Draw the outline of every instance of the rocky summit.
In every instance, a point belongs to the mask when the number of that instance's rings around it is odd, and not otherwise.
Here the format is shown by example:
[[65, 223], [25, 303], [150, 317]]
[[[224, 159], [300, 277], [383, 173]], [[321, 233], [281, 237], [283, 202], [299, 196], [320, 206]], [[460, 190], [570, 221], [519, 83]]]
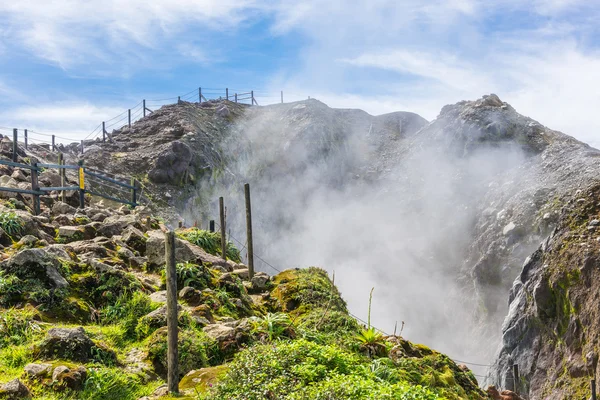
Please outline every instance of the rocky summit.
[[[164, 225], [176, 226], [177, 283], [179, 304], [179, 375], [182, 395], [190, 399], [573, 399], [590, 397], [590, 381], [597, 376], [599, 334], [595, 285], [600, 229], [599, 151], [522, 115], [494, 94], [477, 99], [446, 106], [432, 122], [408, 111], [374, 116], [359, 110], [333, 109], [316, 100], [257, 107], [222, 100], [164, 106], [132, 125], [110, 132], [106, 141], [85, 141], [82, 155], [77, 143], [64, 147], [67, 159], [120, 176], [134, 176], [140, 183], [141, 205], [131, 209], [87, 194], [82, 208], [75, 195], [62, 201], [55, 191], [43, 197], [41, 215], [32, 215], [30, 197], [0, 191], [0, 399], [167, 399], [165, 243]], [[258, 273], [251, 278], [246, 264], [244, 199], [239, 194], [242, 183], [251, 184]], [[215, 216], [218, 196], [227, 200], [228, 254], [221, 256], [220, 234], [203, 229]], [[4, 165], [0, 169], [1, 187], [28, 188], [29, 170]], [[59, 186], [61, 177], [47, 170], [39, 176], [46, 186]], [[18, 161], [43, 160], [43, 155], [20, 150]], [[365, 322], [355, 319], [347, 309], [365, 309]], [[387, 333], [397, 320], [406, 322], [406, 331]], [[73, 185], [77, 177], [66, 175]]]

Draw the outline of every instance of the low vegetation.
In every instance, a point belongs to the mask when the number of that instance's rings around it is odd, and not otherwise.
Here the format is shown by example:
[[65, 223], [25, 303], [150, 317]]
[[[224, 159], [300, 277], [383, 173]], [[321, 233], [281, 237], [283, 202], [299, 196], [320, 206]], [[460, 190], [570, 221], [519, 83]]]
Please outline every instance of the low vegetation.
[[[398, 337], [387, 337], [373, 328], [361, 326], [348, 313], [345, 302], [325, 270], [314, 268], [287, 270], [271, 278], [263, 274], [250, 281], [240, 261], [239, 251], [230, 243], [228, 250], [229, 269], [213, 267], [209, 262], [183, 261], [176, 264], [177, 284], [180, 290], [179, 337], [179, 369], [183, 400], [249, 399], [484, 399], [473, 375], [460, 369], [448, 358], [423, 346], [414, 345]], [[0, 261], [0, 384], [19, 378], [37, 400], [109, 399], [134, 400], [154, 393], [165, 382], [167, 371], [166, 308], [157, 291], [165, 289], [164, 271], [155, 272], [143, 267], [150, 260], [141, 254], [151, 252], [139, 243], [149, 235], [131, 228], [128, 237], [66, 240], [50, 253], [39, 238], [10, 244], [2, 250], [4, 261]], [[219, 235], [193, 228], [178, 231], [180, 237], [214, 255], [220, 255]], [[13, 211], [0, 212], [0, 227], [14, 239], [22, 235], [24, 223]], [[71, 217], [72, 224], [83, 230], [90, 224], [102, 231], [102, 226], [85, 217]], [[25, 371], [31, 362], [54, 373], [29, 375]], [[169, 398], [158, 392], [152, 399]], [[46, 237], [54, 238], [52, 226]], [[68, 371], [54, 377], [60, 369]], [[6, 398], [0, 388], [0, 399]], [[60, 338], [74, 335], [76, 339]]]

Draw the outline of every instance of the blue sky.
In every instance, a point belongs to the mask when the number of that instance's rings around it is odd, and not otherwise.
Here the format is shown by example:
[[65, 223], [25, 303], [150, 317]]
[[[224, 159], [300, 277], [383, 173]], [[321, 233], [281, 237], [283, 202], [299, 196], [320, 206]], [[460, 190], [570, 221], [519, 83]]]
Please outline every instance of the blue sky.
[[281, 89], [287, 101], [315, 97], [332, 106], [361, 108], [373, 114], [402, 110], [413, 111], [433, 120], [443, 105], [493, 92], [512, 104], [518, 111], [594, 145], [600, 146], [600, 123], [596, 117], [600, 104], [599, 0], [428, 0], [308, 0], [300, 1], [282, 0], [105, 0], [101, 2], [71, 0], [0, 2], [0, 126], [25, 128], [75, 139], [83, 138], [103, 120], [107, 120], [144, 99], [163, 99], [187, 93], [200, 86], [207, 88], [255, 89], [260, 104], [277, 101]]

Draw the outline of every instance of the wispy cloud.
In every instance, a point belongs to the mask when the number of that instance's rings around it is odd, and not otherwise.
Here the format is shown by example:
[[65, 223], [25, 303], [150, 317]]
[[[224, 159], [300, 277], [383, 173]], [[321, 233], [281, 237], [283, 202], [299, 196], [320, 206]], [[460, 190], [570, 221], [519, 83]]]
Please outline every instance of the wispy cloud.
[[0, 9], [10, 30], [6, 40], [21, 43], [33, 54], [64, 69], [73, 68], [80, 65], [101, 62], [112, 61], [116, 58], [126, 59], [132, 47], [141, 47], [151, 51], [164, 46], [169, 47], [173, 42], [185, 43], [188, 38], [183, 34], [191, 28], [200, 26], [205, 30], [226, 30], [236, 26], [251, 16], [258, 7], [252, 0], [173, 0], [168, 2], [157, 0], [110, 0], [99, 2], [92, 2], [72, 0], [59, 0], [48, 2], [41, 2], [33, 0], [26, 0], [18, 2], [0, 2]]
[[[100, 121], [108, 120], [116, 115], [123, 113], [123, 109], [119, 107], [102, 107], [80, 102], [76, 103], [69, 103], [35, 106], [23, 106], [0, 112], [0, 120], [4, 126], [21, 129], [26, 129], [47, 134], [54, 134], [61, 137], [60, 142], [70, 142], [64, 138], [78, 141], [86, 137]], [[42, 135], [38, 138], [34, 133], [31, 140], [49, 140]]]

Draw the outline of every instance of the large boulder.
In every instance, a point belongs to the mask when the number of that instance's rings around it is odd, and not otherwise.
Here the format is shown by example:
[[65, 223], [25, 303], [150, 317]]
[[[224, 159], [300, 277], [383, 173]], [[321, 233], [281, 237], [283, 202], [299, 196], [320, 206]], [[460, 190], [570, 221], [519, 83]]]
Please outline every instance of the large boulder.
[[113, 215], [103, 220], [101, 225], [97, 230], [100, 235], [110, 238], [113, 236], [122, 234], [126, 227], [132, 226], [138, 229], [143, 229], [136, 215]]
[[73, 215], [77, 212], [76, 208], [66, 203], [64, 203], [60, 201], [57, 201], [52, 207], [51, 213], [53, 216], [57, 216], [63, 214]]
[[148, 178], [155, 183], [180, 183], [187, 172], [192, 160], [192, 150], [188, 145], [180, 141], [174, 141], [169, 148], [160, 153], [156, 160], [154, 167], [148, 172]]
[[73, 390], [79, 390], [83, 388], [83, 385], [87, 377], [87, 371], [84, 366], [80, 366], [74, 369], [71, 369], [65, 366], [59, 366], [54, 369], [52, 376], [52, 380], [53, 384], [61, 388], [67, 388]]
[[29, 363], [24, 368], [24, 372], [25, 376], [31, 379], [41, 379], [46, 378], [50, 376], [52, 372], [52, 364], [42, 363]]
[[137, 251], [142, 255], [144, 255], [146, 250], [146, 242], [147, 240], [142, 231], [133, 226], [128, 226], [122, 234], [122, 241], [126, 243], [128, 246]]
[[29, 390], [19, 379], [15, 379], [0, 386], [0, 399], [12, 400], [25, 399], [32, 397]]
[[14, 274], [25, 279], [35, 278], [41, 281], [52, 289], [59, 289], [68, 287], [69, 285], [65, 278], [59, 272], [61, 265], [60, 260], [54, 255], [47, 252], [43, 249], [37, 248], [31, 249], [24, 249], [9, 259], [0, 264], [0, 270]]
[[46, 360], [61, 359], [84, 363], [92, 361], [107, 363], [112, 363], [116, 361], [116, 356], [114, 352], [102, 346], [98, 345], [88, 337], [82, 326], [75, 328], [53, 328], [49, 330], [45, 338], [35, 349], [34, 353], [37, 358]]

